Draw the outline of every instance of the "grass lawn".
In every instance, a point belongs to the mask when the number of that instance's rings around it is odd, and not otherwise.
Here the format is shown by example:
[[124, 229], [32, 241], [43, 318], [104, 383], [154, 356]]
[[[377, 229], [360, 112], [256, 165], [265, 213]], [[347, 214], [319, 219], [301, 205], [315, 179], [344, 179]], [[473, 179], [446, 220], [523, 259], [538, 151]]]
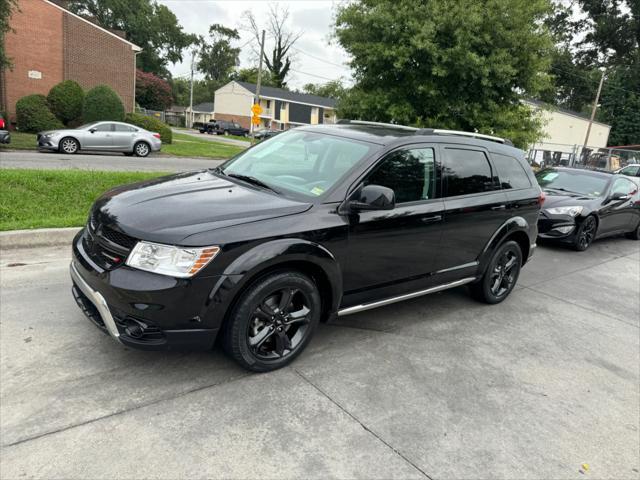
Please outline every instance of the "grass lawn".
[[90, 206], [100, 194], [117, 185], [131, 183], [164, 175], [157, 172], [119, 172], [97, 171], [55, 170], [0, 169], [0, 231], [20, 229], [82, 226], [86, 221]]
[[226, 159], [232, 157], [245, 149], [242, 147], [204, 140], [189, 135], [173, 132], [173, 144], [162, 144], [162, 152], [179, 157], [204, 157], [218, 159]]
[[5, 149], [35, 150], [37, 146], [36, 136], [35, 134], [12, 131], [11, 134], [11, 144], [0, 144], [0, 150]]

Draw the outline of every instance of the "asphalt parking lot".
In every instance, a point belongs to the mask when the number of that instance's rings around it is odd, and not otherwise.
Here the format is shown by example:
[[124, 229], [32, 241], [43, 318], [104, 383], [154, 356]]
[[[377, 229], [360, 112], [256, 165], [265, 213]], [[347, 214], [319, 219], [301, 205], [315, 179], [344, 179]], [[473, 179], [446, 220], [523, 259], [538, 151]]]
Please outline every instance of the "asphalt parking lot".
[[210, 353], [149, 353], [124, 349], [96, 329], [78, 310], [70, 294], [69, 249], [52, 248], [1, 252], [0, 338], [1, 478], [7, 478], [411, 478], [595, 478], [636, 479], [640, 477], [640, 242], [618, 238], [598, 241], [585, 254], [544, 245], [522, 272], [518, 288], [504, 303], [492, 307], [473, 302], [461, 288], [346, 317], [331, 325], [322, 325], [307, 351], [290, 367], [266, 375], [247, 374], [217, 351]]

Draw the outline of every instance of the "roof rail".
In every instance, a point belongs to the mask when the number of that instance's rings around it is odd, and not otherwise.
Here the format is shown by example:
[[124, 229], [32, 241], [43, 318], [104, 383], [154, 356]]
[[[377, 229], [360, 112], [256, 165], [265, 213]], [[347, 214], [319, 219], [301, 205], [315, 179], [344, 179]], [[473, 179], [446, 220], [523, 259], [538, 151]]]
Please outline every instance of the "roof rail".
[[336, 122], [338, 124], [348, 124], [363, 125], [378, 126], [391, 127], [415, 132], [416, 135], [453, 135], [471, 137], [495, 142], [511, 146], [513, 146], [511, 140], [499, 137], [473, 132], [469, 132], [454, 130], [427, 128], [419, 128], [396, 124], [369, 121], [341, 119]]
[[405, 130], [414, 131], [418, 131], [418, 128], [403, 125], [388, 123], [368, 121], [356, 120], [343, 119], [339, 119], [335, 124], [349, 124], [362, 125], [377, 126], [392, 127]]

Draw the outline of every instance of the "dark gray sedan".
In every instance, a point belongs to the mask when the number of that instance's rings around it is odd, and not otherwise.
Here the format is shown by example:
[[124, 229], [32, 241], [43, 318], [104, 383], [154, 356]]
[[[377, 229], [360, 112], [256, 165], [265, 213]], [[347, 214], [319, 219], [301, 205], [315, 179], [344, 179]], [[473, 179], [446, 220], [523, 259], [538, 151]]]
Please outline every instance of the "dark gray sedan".
[[52, 130], [39, 133], [37, 137], [38, 147], [41, 150], [57, 151], [68, 154], [73, 154], [81, 150], [94, 151], [104, 151], [121, 152], [127, 155], [134, 155], [145, 158], [149, 153], [161, 150], [160, 133], [150, 132], [140, 127], [120, 122], [105, 121], [85, 124], [75, 129]]

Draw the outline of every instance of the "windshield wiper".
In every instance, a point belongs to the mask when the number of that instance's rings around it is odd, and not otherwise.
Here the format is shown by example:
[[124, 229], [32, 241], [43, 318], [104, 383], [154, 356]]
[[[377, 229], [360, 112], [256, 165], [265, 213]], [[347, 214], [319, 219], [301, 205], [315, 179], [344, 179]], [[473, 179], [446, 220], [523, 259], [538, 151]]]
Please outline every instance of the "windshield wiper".
[[262, 181], [252, 176], [240, 174], [232, 173], [225, 173], [225, 175], [238, 179], [269, 190], [277, 194], [281, 193], [275, 189]]
[[569, 190], [565, 188], [561, 187], [546, 187], [547, 190], [563, 191], [564, 192], [571, 193], [579, 195], [583, 195], [582, 193]]

